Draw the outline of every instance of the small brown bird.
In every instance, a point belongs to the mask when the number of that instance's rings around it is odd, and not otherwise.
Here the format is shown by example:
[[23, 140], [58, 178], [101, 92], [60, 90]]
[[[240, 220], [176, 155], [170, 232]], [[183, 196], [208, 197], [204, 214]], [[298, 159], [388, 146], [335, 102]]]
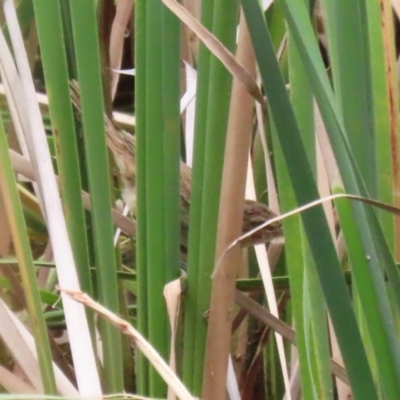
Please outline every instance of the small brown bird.
[[[135, 152], [136, 142], [134, 136], [124, 131], [117, 130], [114, 124], [105, 113], [104, 118], [107, 144], [114, 156], [115, 162], [119, 170], [123, 186], [122, 196], [124, 201], [129, 207], [133, 214], [135, 213], [136, 194], [135, 175], [136, 177], [135, 164]], [[248, 232], [277, 215], [264, 204], [246, 199], [244, 202], [243, 226], [242, 230], [243, 234]], [[182, 245], [186, 246], [188, 229], [187, 222], [189, 213], [192, 172], [190, 167], [182, 161], [180, 164], [180, 191], [182, 203], [181, 210], [182, 214], [181, 218], [182, 230]], [[282, 236], [281, 222], [277, 221], [257, 232], [241, 242], [242, 246], [246, 247], [269, 242], [273, 239]], [[76, 82], [71, 82], [71, 97], [74, 105], [80, 112], [80, 106], [79, 89]]]

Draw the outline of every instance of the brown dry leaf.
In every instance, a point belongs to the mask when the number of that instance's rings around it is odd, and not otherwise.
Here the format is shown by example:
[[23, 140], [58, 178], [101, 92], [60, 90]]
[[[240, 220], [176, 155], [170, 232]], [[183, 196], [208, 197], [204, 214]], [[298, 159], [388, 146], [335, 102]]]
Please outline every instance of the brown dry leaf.
[[[400, 199], [398, 195], [400, 190], [399, 179], [400, 172], [399, 149], [399, 136], [398, 132], [399, 120], [399, 95], [399, 77], [398, 66], [396, 70], [396, 61], [395, 46], [393, 46], [393, 37], [396, 35], [394, 31], [392, 9], [389, 3], [382, 0], [380, 0], [381, 10], [381, 21], [385, 69], [386, 71], [385, 78], [387, 89], [385, 101], [388, 103], [389, 114], [388, 116], [390, 128], [390, 139], [392, 163], [392, 175], [391, 179], [392, 185], [392, 189], [395, 194], [392, 199], [394, 205], [400, 208]], [[398, 262], [400, 258], [400, 247], [399, 243], [400, 237], [400, 218], [394, 218], [395, 226], [395, 258]], [[400, 0], [391, 0], [392, 5], [398, 17], [400, 8]]]
[[[316, 151], [317, 179], [318, 189], [320, 197], [324, 197], [331, 194], [330, 189], [330, 181], [329, 177], [328, 166], [323, 155], [324, 149], [320, 145], [318, 141], [315, 142]], [[336, 238], [335, 229], [335, 222], [333, 206], [331, 202], [324, 202], [323, 205], [324, 211], [333, 240], [337, 239]]]
[[[19, 368], [24, 371], [26, 377], [38, 393], [43, 393], [42, 384], [35, 343], [33, 336], [19, 319], [0, 298], [0, 319], [1, 321], [0, 328], [2, 339], [9, 349]], [[69, 379], [53, 361], [53, 367], [56, 383], [58, 393], [62, 396], [69, 397], [75, 397], [79, 394], [73, 383]]]
[[[291, 327], [281, 320], [273, 315], [270, 311], [266, 309], [236, 289], [235, 296], [235, 303], [252, 316], [266, 325], [270, 327], [291, 343], [295, 345], [296, 341], [296, 336], [295, 332]], [[332, 373], [344, 383], [349, 384], [348, 377], [345, 369], [332, 359], [330, 361]]]
[[314, 102], [314, 119], [316, 139], [321, 152], [321, 154], [330, 185], [334, 182], [340, 183], [342, 186], [342, 181], [340, 173], [334, 153], [332, 148], [331, 143], [319, 110], [318, 106]]
[[28, 384], [17, 375], [9, 371], [0, 365], [0, 383], [8, 393], [19, 394], [24, 394], [28, 396], [34, 393], [40, 393], [35, 390], [32, 386]]
[[174, 0], [162, 0], [165, 5], [186, 25], [194, 32], [208, 49], [220, 60], [230, 73], [238, 79], [245, 86], [247, 90], [256, 100], [262, 104], [265, 104], [265, 99], [261, 91], [254, 80], [247, 71], [236, 59], [232, 53], [228, 51], [224, 45], [213, 35], [198, 21], [182, 6]]
[[397, 17], [399, 17], [400, 19], [400, 0], [391, 0], [391, 4], [395, 13], [396, 13]]
[[43, 393], [43, 387], [40, 375], [40, 372], [37, 360], [33, 351], [32, 352], [15, 323], [15, 321], [12, 317], [6, 304], [0, 301], [0, 315], [1, 321], [0, 328], [0, 337], [9, 350], [13, 358], [22, 369], [27, 378], [34, 389], [34, 392]]
[[[179, 315], [181, 294], [182, 294], [181, 283], [181, 279], [177, 279], [165, 285], [163, 293], [166, 302], [168, 315], [169, 319], [171, 332], [170, 351], [169, 365], [172, 370], [176, 373], [176, 349], [175, 345], [176, 341], [177, 329]], [[169, 400], [175, 400], [176, 396], [169, 387], [167, 398]]]
[[92, 299], [85, 293], [78, 291], [57, 288], [66, 294], [76, 301], [94, 310], [102, 317], [107, 320], [119, 329], [124, 334], [129, 336], [133, 339], [135, 344], [158, 372], [164, 380], [174, 392], [179, 399], [186, 400], [196, 400], [196, 398], [191, 395], [183, 384], [176, 375], [158, 353], [134, 327], [118, 316]]

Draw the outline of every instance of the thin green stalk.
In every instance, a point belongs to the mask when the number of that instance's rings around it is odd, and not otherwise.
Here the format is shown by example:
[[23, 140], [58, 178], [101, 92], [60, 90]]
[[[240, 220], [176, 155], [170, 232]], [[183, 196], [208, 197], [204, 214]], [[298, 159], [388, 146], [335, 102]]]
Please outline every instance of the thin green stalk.
[[[136, 249], [137, 281], [138, 304], [146, 305], [147, 299], [147, 249], [146, 206], [146, 98], [146, 53], [147, 49], [146, 44], [147, 4], [147, 0], [137, 0], [135, 8], [135, 66], [136, 70], [135, 85], [135, 107], [136, 125], [135, 130], [137, 147], [136, 154], [136, 185], [137, 189], [136, 208], [137, 235], [136, 240]], [[144, 395], [148, 394], [149, 386], [149, 364], [142, 354], [138, 354], [137, 359], [137, 379], [138, 393]], [[137, 311], [138, 317], [138, 326], [141, 333], [148, 338], [148, 307], [144, 306], [139, 306]]]
[[[375, 317], [376, 323], [382, 323], [387, 333], [386, 339], [391, 350], [386, 355], [388, 361], [377, 368], [382, 377], [382, 381], [387, 390], [391, 388], [395, 391], [387, 394], [390, 398], [400, 396], [399, 380], [400, 370], [400, 349], [395, 339], [396, 335], [392, 322], [393, 318], [392, 308], [397, 314], [400, 306], [400, 277], [374, 211], [360, 204], [352, 204], [353, 209], [365, 251], [369, 258], [369, 272], [373, 278], [374, 286], [374, 293], [368, 292], [370, 296], [374, 296], [378, 302], [380, 311]], [[347, 192], [368, 196], [368, 192], [359, 172], [348, 143], [336, 102], [312, 31], [305, 17], [305, 10], [291, 0], [281, 0], [287, 20], [305, 66], [309, 81], [321, 111]], [[390, 302], [385, 283], [385, 277], [381, 268], [383, 264], [385, 267], [394, 300], [394, 309]]]
[[180, 135], [181, 137], [180, 127], [180, 25], [176, 17], [165, 7], [162, 8], [162, 22], [163, 26], [162, 33], [163, 45], [162, 43], [163, 59], [163, 110], [164, 128], [163, 132], [164, 140], [164, 182], [165, 220], [165, 230], [166, 246], [165, 250], [166, 272], [166, 282], [176, 279], [179, 275], [180, 249], [180, 212], [181, 208], [180, 204]]
[[[283, 221], [283, 225], [285, 240], [285, 258], [289, 277], [293, 311], [293, 316], [296, 329], [296, 340], [298, 351], [300, 370], [300, 374], [302, 385], [302, 392], [305, 398], [313, 398], [314, 394], [314, 385], [310, 369], [307, 344], [305, 332], [305, 325], [311, 322], [304, 317], [304, 297], [308, 295], [304, 290], [304, 264], [298, 262], [303, 259], [303, 253], [304, 245], [303, 240], [298, 240], [304, 233], [299, 215]], [[273, 133], [274, 153], [281, 210], [283, 212], [296, 208], [297, 205], [290, 179], [282, 152], [279, 145], [277, 135]]]
[[[377, 399], [376, 391], [363, 347], [349, 296], [322, 207], [317, 207], [302, 213], [304, 227], [324, 293], [328, 308], [332, 319], [348, 372], [354, 395], [356, 399]], [[273, 120], [277, 129], [279, 139], [286, 162], [298, 204], [305, 204], [319, 197], [318, 192], [295, 118], [290, 104], [261, 9], [256, 0], [244, 0], [242, 4], [248, 23], [265, 90], [268, 98]], [[307, 18], [305, 5], [300, 4], [301, 18]]]
[[304, 295], [306, 300], [303, 306], [303, 315], [305, 327], [305, 335], [310, 377], [313, 383], [313, 390], [317, 399], [333, 399], [333, 392], [330, 363], [330, 350], [328, 333], [327, 312], [322, 289], [319, 281], [317, 272], [312, 255], [303, 230], [302, 234], [305, 271], [304, 278]]
[[349, 2], [338, 0], [333, 2], [328, 0], [323, 2], [327, 17], [327, 26], [328, 38], [334, 38], [330, 43], [329, 47], [332, 70], [334, 88], [340, 112], [351, 149], [369, 193], [375, 198], [377, 193], [377, 184], [375, 148], [376, 143], [373, 106], [370, 97], [372, 77], [370, 69], [368, 37], [368, 30], [364, 23], [366, 18], [365, 2]]
[[[369, 38], [370, 46], [370, 58], [372, 89], [372, 97], [376, 137], [374, 150], [376, 154], [377, 178], [377, 197], [384, 203], [393, 203], [399, 205], [398, 197], [392, 195], [400, 189], [399, 164], [396, 154], [399, 152], [398, 145], [400, 137], [398, 107], [398, 94], [397, 85], [395, 48], [392, 44], [393, 37], [392, 12], [390, 1], [383, 2], [381, 6], [380, 2], [368, 1], [367, 5]], [[394, 233], [394, 215], [380, 211], [378, 215], [385, 236], [392, 253], [396, 247]], [[388, 20], [388, 24], [381, 24], [384, 19]], [[397, 245], [397, 253], [400, 250]]]
[[[332, 381], [330, 376], [328, 335], [327, 335], [326, 312], [322, 290], [319, 284], [313, 258], [306, 240], [305, 232], [301, 228], [302, 246], [302, 256], [304, 268], [304, 277], [298, 282], [291, 279], [291, 285], [303, 285], [297, 290], [303, 290], [304, 302], [302, 311], [294, 306], [296, 327], [300, 319], [305, 319], [300, 323], [304, 326], [304, 330], [301, 334], [303, 337], [307, 355], [306, 359], [299, 357], [302, 375], [308, 382], [312, 381], [314, 394], [320, 399], [327, 399], [332, 398]], [[293, 107], [308, 158], [315, 178], [317, 175], [316, 167], [314, 113], [314, 106], [312, 94], [303, 65], [295, 44], [289, 31], [289, 43], [288, 50], [289, 60], [290, 92]], [[305, 378], [304, 374], [306, 369], [301, 364], [308, 365], [309, 378]], [[296, 266], [290, 266], [291, 274], [299, 274], [294, 271]]]
[[[346, 244], [351, 265], [352, 275], [352, 281], [357, 290], [357, 294], [360, 300], [363, 315], [368, 331], [369, 336], [372, 341], [372, 347], [368, 350], [374, 354], [378, 368], [383, 368], [388, 376], [379, 378], [378, 382], [383, 392], [390, 393], [394, 393], [395, 388], [390, 388], [391, 383], [389, 377], [395, 383], [395, 376], [390, 376], [396, 371], [388, 371], [389, 361], [385, 355], [390, 352], [390, 347], [388, 344], [385, 329], [383, 325], [379, 323], [379, 305], [374, 296], [369, 295], [373, 292], [374, 283], [368, 271], [369, 270], [368, 261], [365, 256], [357, 227], [354, 222], [350, 204], [345, 200], [337, 200], [335, 202], [339, 218]], [[344, 193], [343, 188], [336, 184], [333, 188], [334, 193]], [[381, 372], [376, 369], [378, 376], [381, 376]]]
[[14, 247], [19, 264], [19, 268], [27, 306], [30, 319], [30, 323], [35, 342], [39, 365], [42, 378], [44, 392], [48, 394], [56, 394], [57, 392], [46, 325], [43, 316], [42, 308], [36, 276], [36, 271], [33, 262], [20, 200], [18, 193], [14, 174], [8, 152], [8, 146], [7, 139], [2, 120], [0, 118], [0, 185], [3, 198], [8, 216], [8, 220], [13, 240]]
[[[49, 108], [56, 145], [56, 151], [64, 208], [68, 216], [66, 220], [81, 287], [83, 291], [92, 296], [92, 287], [89, 266], [88, 243], [86, 235], [86, 226], [81, 195], [81, 185], [78, 154], [72, 109], [70, 99], [66, 59], [64, 48], [61, 17], [59, 3], [51, 1], [35, 1], [35, 14], [43, 66], [46, 82], [47, 95], [49, 100]], [[48, 24], [49, 19], [55, 24]]]
[[[92, 2], [83, 2], [79, 0], [71, 0], [70, 5], [81, 97], [85, 147], [92, 207], [93, 225], [96, 260], [98, 272], [98, 283], [99, 297], [102, 304], [113, 312], [120, 313], [115, 257], [113, 241], [114, 231], [111, 216], [111, 208], [110, 173], [108, 165], [108, 154], [105, 141], [103, 93], [100, 66], [100, 58], [97, 27], [96, 10]], [[123, 390], [122, 354], [120, 333], [107, 323], [102, 322], [101, 327], [104, 361], [104, 376], [103, 381], [105, 392], [119, 392]]]
[[[163, 66], [159, 59], [162, 52], [162, 3], [157, 0], [148, 0], [146, 6], [146, 89], [146, 112], [145, 116], [146, 132], [146, 195], [147, 269], [147, 302], [138, 307], [148, 307], [148, 339], [161, 355], [166, 359], [168, 352], [168, 334], [169, 330], [165, 303], [162, 293], [166, 280], [165, 251], [166, 247], [165, 226], [164, 179], [164, 173], [163, 100], [162, 94], [163, 76]], [[149, 385], [149, 395], [158, 397], [165, 396], [166, 387], [158, 373], [150, 366]]]
[[[179, 90], [179, 64], [180, 60], [179, 25], [175, 17], [159, 1], [154, 0], [138, 4], [137, 12], [136, 67], [136, 96], [137, 176], [137, 194], [138, 248], [137, 252], [138, 276], [138, 316], [141, 330], [164, 358], [168, 357], [170, 331], [163, 292], [165, 284], [179, 275], [180, 211], [179, 180], [180, 138]], [[144, 361], [140, 359], [139, 383], [141, 392], [155, 396], [165, 396], [166, 387], [159, 374]], [[160, 64], [160, 53], [163, 59]]]
[[[199, 50], [197, 84], [196, 97], [196, 112], [193, 163], [193, 174], [192, 178], [193, 182], [191, 195], [190, 216], [190, 227], [188, 241], [188, 259], [187, 278], [190, 289], [185, 296], [184, 342], [183, 357], [183, 380], [186, 386], [192, 391], [194, 387], [194, 370], [196, 361], [195, 352], [197, 330], [196, 327], [200, 319], [197, 303], [201, 288], [198, 284], [199, 268], [200, 236], [202, 207], [202, 191], [204, 176], [205, 138], [207, 115], [207, 102], [209, 94], [209, 83], [210, 63], [211, 55], [208, 49], [200, 42]], [[213, 3], [211, 0], [202, 0], [201, 22], [209, 31], [212, 27]]]

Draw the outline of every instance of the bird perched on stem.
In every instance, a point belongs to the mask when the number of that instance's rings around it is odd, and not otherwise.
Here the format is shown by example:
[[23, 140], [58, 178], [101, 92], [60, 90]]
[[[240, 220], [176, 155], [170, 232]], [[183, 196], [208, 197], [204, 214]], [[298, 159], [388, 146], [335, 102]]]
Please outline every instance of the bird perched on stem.
[[[123, 186], [122, 196], [124, 201], [129, 207], [133, 214], [135, 214], [136, 192], [135, 178], [136, 174], [135, 165], [136, 167], [135, 156], [136, 142], [134, 136], [124, 131], [118, 130], [108, 116], [105, 113], [104, 118], [107, 144], [114, 156], [115, 162], [119, 170], [121, 179]], [[191, 169], [188, 165], [181, 161], [180, 166], [181, 221], [182, 235], [182, 244], [186, 247], [188, 228], [187, 224], [189, 217], [191, 185], [192, 174]], [[243, 222], [242, 233], [247, 233], [277, 215], [264, 204], [246, 199], [244, 202]], [[263, 243], [267, 243], [274, 239], [282, 236], [281, 221], [276, 221], [245, 239], [241, 244], [243, 247], [247, 247]], [[73, 103], [78, 110], [81, 110], [78, 84], [74, 80], [71, 84], [71, 98]]]

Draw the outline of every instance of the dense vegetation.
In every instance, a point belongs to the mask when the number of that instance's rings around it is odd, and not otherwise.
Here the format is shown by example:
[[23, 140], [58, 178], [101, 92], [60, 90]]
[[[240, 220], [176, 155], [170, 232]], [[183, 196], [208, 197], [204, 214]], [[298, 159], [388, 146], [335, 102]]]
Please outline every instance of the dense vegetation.
[[1, 115], [0, 130], [0, 398], [100, 398], [107, 393], [119, 398], [167, 398], [216, 400], [223, 399], [400, 399], [400, 276], [397, 262], [400, 256], [399, 121], [396, 33], [398, 7], [387, 0], [285, 0], [267, 1], [197, 0], [117, 0], [3, 0], [0, 37]]

